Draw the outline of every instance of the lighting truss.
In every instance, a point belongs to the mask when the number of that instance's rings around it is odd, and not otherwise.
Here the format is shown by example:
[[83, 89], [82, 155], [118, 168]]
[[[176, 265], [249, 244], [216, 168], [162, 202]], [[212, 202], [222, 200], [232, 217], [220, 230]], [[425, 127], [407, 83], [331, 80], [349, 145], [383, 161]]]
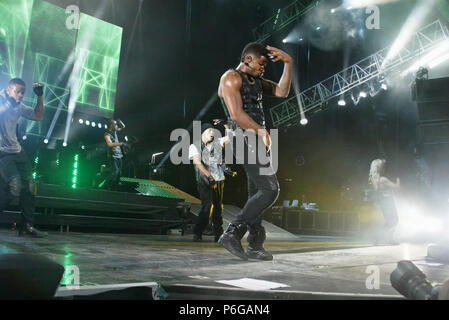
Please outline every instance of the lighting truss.
[[[417, 31], [403, 49], [394, 57], [388, 61], [385, 61], [390, 49], [389, 47], [379, 51], [327, 79], [271, 108], [270, 113], [274, 127], [279, 127], [284, 124], [287, 127], [298, 124], [297, 120], [301, 113], [298, 103], [299, 98], [303, 107], [303, 112], [314, 113], [321, 111], [321, 107], [330, 100], [379, 76], [395, 76], [406, 68], [409, 62], [413, 61], [418, 58], [423, 54], [430, 51], [445, 41], [449, 39], [449, 33], [447, 27], [442, 24], [438, 19], [436, 21], [428, 25]], [[382, 69], [384, 60], [385, 63]]]
[[269, 38], [274, 33], [281, 30], [291, 23], [295, 21], [300, 17], [306, 14], [320, 3], [320, 1], [302, 0], [296, 0], [284, 8], [279, 8], [276, 14], [271, 17], [257, 27], [252, 30], [254, 40], [257, 42], [262, 42]]

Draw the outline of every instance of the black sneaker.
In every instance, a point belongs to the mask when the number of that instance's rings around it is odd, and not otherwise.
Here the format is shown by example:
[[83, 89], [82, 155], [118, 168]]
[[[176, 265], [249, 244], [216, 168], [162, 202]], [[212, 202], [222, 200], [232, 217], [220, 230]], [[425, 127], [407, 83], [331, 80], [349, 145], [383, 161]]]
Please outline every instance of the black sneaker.
[[250, 247], [248, 247], [247, 252], [247, 254], [248, 258], [253, 259], [268, 261], [269, 261], [273, 260], [273, 256], [262, 247], [262, 248], [257, 250], [253, 249]]
[[245, 252], [244, 251], [240, 241], [236, 238], [236, 236], [230, 233], [225, 233], [219, 238], [218, 243], [220, 244], [231, 253], [236, 256], [242, 259], [243, 260], [248, 260], [248, 258]]

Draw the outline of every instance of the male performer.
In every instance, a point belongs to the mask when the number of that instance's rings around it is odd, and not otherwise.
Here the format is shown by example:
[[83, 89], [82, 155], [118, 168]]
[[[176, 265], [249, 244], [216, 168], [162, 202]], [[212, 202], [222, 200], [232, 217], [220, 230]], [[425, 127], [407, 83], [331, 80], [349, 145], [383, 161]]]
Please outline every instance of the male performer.
[[[225, 107], [232, 129], [245, 130], [245, 134], [255, 134], [258, 147], [267, 148], [269, 153], [271, 145], [271, 140], [268, 132], [265, 127], [265, 119], [262, 104], [262, 94], [278, 97], [287, 97], [290, 91], [292, 72], [292, 58], [282, 50], [269, 46], [265, 46], [259, 43], [250, 43], [245, 46], [241, 56], [241, 61], [235, 70], [231, 69], [224, 73], [220, 80], [218, 94]], [[248, 188], [249, 198], [235, 220], [230, 223], [227, 229], [218, 242], [233, 254], [245, 260], [249, 258], [264, 260], [272, 260], [273, 256], [264, 250], [263, 244], [266, 236], [262, 223], [264, 211], [276, 201], [279, 193], [279, 186], [275, 172], [272, 168], [271, 163], [264, 165], [258, 157], [255, 164], [248, 160], [250, 154], [258, 154], [257, 147], [245, 140], [245, 156], [243, 165], [248, 178]], [[278, 83], [261, 78], [270, 59], [274, 62], [283, 60], [284, 64], [283, 75]], [[247, 254], [242, 248], [241, 240], [249, 227]], [[271, 174], [260, 174], [267, 168], [271, 170]], [[234, 148], [234, 155], [241, 158], [241, 155], [236, 154], [237, 148]]]
[[21, 221], [19, 229], [19, 235], [26, 234], [36, 237], [42, 237], [47, 235], [33, 227], [34, 201], [34, 184], [31, 166], [27, 156], [18, 141], [16, 129], [20, 117], [24, 117], [30, 120], [41, 121], [44, 115], [43, 94], [43, 86], [38, 83], [33, 84], [33, 89], [37, 97], [37, 103], [34, 109], [26, 106], [22, 103], [26, 90], [26, 85], [23, 80], [16, 78], [11, 79], [7, 88], [0, 91], [0, 214], [5, 209], [12, 200], [18, 199], [21, 212]]
[[108, 148], [108, 161], [109, 165], [108, 170], [108, 175], [105, 182], [106, 187], [113, 190], [116, 189], [120, 182], [121, 173], [122, 167], [123, 153], [121, 147], [125, 145], [124, 141], [120, 143], [116, 132], [123, 130], [125, 127], [124, 123], [119, 119], [117, 121], [112, 119], [108, 121], [108, 125], [107, 129], [104, 133], [104, 138], [107, 144]]
[[[222, 226], [223, 222], [222, 216], [223, 214], [223, 197], [224, 183], [225, 179], [224, 175], [222, 150], [225, 144], [230, 142], [228, 135], [221, 138], [215, 139], [213, 126], [207, 122], [201, 125], [201, 141], [195, 141], [189, 148], [189, 159], [193, 159], [196, 176], [198, 192], [199, 192], [202, 206], [194, 230], [194, 241], [201, 241], [203, 232], [208, 224], [210, 215], [212, 218], [212, 225], [216, 243], [223, 232]], [[226, 134], [229, 127], [225, 123]]]

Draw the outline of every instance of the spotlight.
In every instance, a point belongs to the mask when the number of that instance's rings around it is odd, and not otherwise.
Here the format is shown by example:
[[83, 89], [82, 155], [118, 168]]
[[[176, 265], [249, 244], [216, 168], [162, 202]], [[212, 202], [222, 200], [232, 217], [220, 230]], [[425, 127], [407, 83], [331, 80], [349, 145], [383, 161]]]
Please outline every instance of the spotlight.
[[338, 101], [338, 105], [341, 106], [346, 106], [346, 101], [342, 98]]
[[354, 106], [357, 106], [359, 102], [360, 98], [360, 96], [357, 98], [356, 99], [353, 92], [351, 92], [351, 99], [353, 102]]
[[352, 6], [349, 6], [345, 9], [350, 10], [354, 9], [353, 8]]
[[102, 128], [102, 127], [101, 123], [98, 123], [98, 128]]
[[86, 120], [85, 123], [88, 127], [90, 125], [90, 121]]
[[48, 144], [49, 140], [48, 139], [44, 139], [44, 143], [47, 144]]
[[308, 121], [306, 118], [302, 118], [300, 121], [300, 124], [304, 126], [307, 125]]
[[63, 147], [65, 147], [67, 146], [67, 142], [63, 142], [62, 146], [63, 144]]
[[83, 124], [84, 120], [83, 122], [83, 119], [79, 119], [79, 123], [82, 124]]
[[364, 91], [360, 91], [359, 96], [359, 97], [364, 98], [366, 98], [367, 97], [367, 93]]
[[281, 41], [284, 43], [288, 42], [287, 41], [287, 39], [285, 38]]
[[322, 28], [319, 26], [315, 28], [317, 29], [316, 30], [318, 31]]
[[97, 123], [93, 122], [91, 123], [92, 127], [95, 127], [97, 125], [95, 124]]
[[382, 83], [381, 87], [383, 90], [387, 90], [388, 89], [388, 85], [386, 83]]
[[331, 13], [335, 13], [336, 11], [336, 9], [334, 7], [332, 10], [331, 8]]
[[27, 136], [25, 135], [21, 138], [24, 140], [28, 139], [27, 138]]
[[85, 150], [85, 146], [83, 144], [81, 147], [82, 150]]
[[154, 169], [153, 172], [156, 173], [157, 173], [157, 169]]
[[299, 41], [303, 41], [303, 38], [300, 38]]
[[104, 128], [107, 129], [107, 125], [105, 123]]

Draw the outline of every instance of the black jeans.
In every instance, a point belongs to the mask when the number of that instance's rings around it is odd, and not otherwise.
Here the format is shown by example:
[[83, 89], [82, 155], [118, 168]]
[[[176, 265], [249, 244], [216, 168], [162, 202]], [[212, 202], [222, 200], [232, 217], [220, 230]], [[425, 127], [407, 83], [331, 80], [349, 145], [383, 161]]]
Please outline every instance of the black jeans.
[[193, 232], [200, 236], [208, 224], [211, 217], [214, 235], [218, 236], [223, 233], [223, 202], [224, 180], [217, 182], [215, 187], [212, 187], [201, 181], [198, 182], [198, 191], [200, 195], [201, 203], [201, 210], [198, 216]]
[[[249, 164], [249, 154], [252, 153], [257, 155], [257, 145], [260, 149], [265, 147], [261, 139], [257, 136], [256, 145], [249, 145], [246, 141], [244, 147], [244, 160], [242, 165], [244, 168], [247, 176], [248, 186], [248, 199], [242, 210], [238, 214], [236, 219], [231, 223], [236, 224], [245, 224], [250, 227], [256, 227], [261, 225], [263, 218], [264, 211], [273, 205], [277, 199], [280, 191], [278, 180], [274, 171], [270, 175], [261, 174], [261, 169], [266, 169], [271, 167], [271, 162], [264, 164], [260, 161], [259, 156], [255, 157], [257, 163]], [[233, 147], [233, 151], [236, 159], [241, 159], [242, 155], [236, 155], [237, 148]], [[234, 138], [234, 146], [236, 145]]]
[[32, 171], [30, 163], [25, 151], [22, 150], [20, 153], [12, 154], [0, 152], [0, 213], [2, 213], [13, 200], [18, 199], [21, 212], [21, 216], [22, 224], [26, 223], [33, 224], [33, 217], [35, 205], [34, 190], [34, 181], [32, 175]]

